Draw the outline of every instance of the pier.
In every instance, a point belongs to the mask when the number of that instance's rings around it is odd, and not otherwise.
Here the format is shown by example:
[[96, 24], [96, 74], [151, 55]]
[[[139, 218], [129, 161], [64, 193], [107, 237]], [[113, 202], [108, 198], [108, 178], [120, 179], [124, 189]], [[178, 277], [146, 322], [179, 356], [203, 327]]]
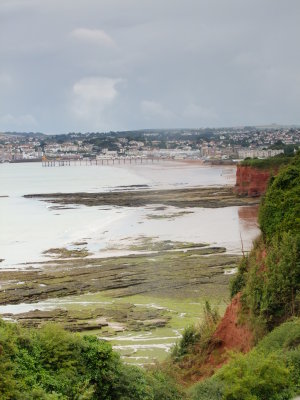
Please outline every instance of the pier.
[[85, 166], [96, 165], [100, 166], [107, 165], [144, 164], [154, 163], [154, 162], [158, 163], [160, 159], [152, 157], [120, 157], [110, 158], [82, 159], [65, 159], [57, 158], [55, 159], [51, 158], [51, 159], [44, 156], [42, 159], [42, 167], [51, 167], [74, 166], [78, 165], [79, 166]]

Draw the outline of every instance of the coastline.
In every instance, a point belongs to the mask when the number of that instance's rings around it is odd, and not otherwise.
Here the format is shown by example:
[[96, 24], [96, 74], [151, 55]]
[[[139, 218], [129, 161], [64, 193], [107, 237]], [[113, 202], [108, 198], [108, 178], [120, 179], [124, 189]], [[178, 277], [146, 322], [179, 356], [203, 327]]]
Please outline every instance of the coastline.
[[[22, 326], [38, 326], [46, 322], [60, 323], [70, 330], [91, 333], [110, 341], [121, 354], [126, 362], [147, 364], [164, 359], [184, 328], [202, 318], [202, 306], [207, 298], [223, 312], [228, 300], [228, 284], [240, 258], [240, 232], [248, 236], [244, 238], [249, 244], [258, 230], [250, 224], [255, 220], [255, 212], [251, 211], [257, 200], [235, 196], [228, 182], [232, 183], [232, 174], [228, 178], [218, 166], [188, 164], [175, 161], [168, 164], [127, 168], [115, 167], [64, 168], [42, 169], [39, 165], [12, 167], [13, 175], [19, 173], [20, 186], [6, 191], [11, 197], [3, 200], [18, 226], [22, 225], [24, 232], [18, 232], [17, 237], [12, 227], [7, 245], [24, 260], [22, 264], [12, 264], [7, 259], [1, 263], [2, 276], [0, 298], [1, 310], [9, 320], [17, 320]], [[24, 195], [24, 176], [31, 179], [34, 194]], [[33, 250], [39, 248], [38, 259], [30, 256], [30, 246]], [[79, 173], [82, 179], [76, 187], [72, 181]], [[243, 223], [243, 211], [248, 209]]]

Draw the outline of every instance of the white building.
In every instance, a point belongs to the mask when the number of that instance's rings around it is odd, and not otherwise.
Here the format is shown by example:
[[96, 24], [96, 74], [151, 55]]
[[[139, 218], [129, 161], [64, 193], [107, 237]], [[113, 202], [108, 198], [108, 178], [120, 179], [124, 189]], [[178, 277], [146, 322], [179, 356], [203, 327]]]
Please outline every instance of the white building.
[[238, 155], [240, 159], [251, 158], [267, 158], [272, 157], [276, 155], [284, 153], [284, 151], [283, 149], [279, 150], [275, 150], [269, 149], [265, 150], [253, 149], [243, 149], [238, 151]]

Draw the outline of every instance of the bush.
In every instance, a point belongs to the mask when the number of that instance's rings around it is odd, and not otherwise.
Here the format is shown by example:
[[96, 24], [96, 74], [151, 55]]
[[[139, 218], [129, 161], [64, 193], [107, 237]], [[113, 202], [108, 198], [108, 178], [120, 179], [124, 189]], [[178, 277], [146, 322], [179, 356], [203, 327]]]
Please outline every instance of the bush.
[[271, 400], [274, 396], [283, 391], [287, 391], [291, 385], [289, 377], [290, 371], [285, 364], [284, 360], [279, 356], [271, 354], [265, 357], [261, 354], [254, 351], [247, 356], [239, 355], [228, 365], [222, 368], [216, 376], [225, 384], [224, 393], [224, 400], [249, 400], [247, 399]]
[[263, 169], [278, 168], [289, 163], [291, 158], [292, 157], [282, 154], [280, 154], [273, 157], [268, 158], [264, 159], [252, 158], [247, 157], [246, 159], [241, 162], [241, 165], [246, 166], [250, 166], [254, 168]]
[[238, 266], [238, 271], [236, 275], [231, 279], [230, 284], [230, 294], [231, 298], [232, 298], [243, 289], [246, 283], [246, 274], [248, 267], [248, 257], [244, 256], [240, 262]]
[[259, 210], [259, 220], [260, 226], [266, 240], [271, 240], [276, 233], [280, 235], [284, 232], [288, 232], [299, 236], [300, 228], [300, 152], [299, 151], [296, 156], [291, 159], [291, 163], [285, 168], [283, 168], [270, 184]]
[[297, 237], [289, 233], [283, 233], [281, 237], [277, 235], [271, 240], [267, 248], [266, 254], [264, 259], [258, 260], [254, 257], [250, 257], [246, 285], [243, 291], [243, 300], [245, 305], [251, 312], [253, 316], [260, 318], [267, 323], [268, 328], [271, 329], [291, 316], [299, 314], [299, 307], [297, 295], [300, 285], [300, 259], [299, 255], [300, 243]]
[[94, 336], [81, 336], [67, 332], [55, 325], [45, 325], [40, 330], [20, 328], [17, 324], [5, 323], [0, 320], [0, 396], [1, 400], [66, 400], [70, 399], [93, 400], [167, 400], [183, 398], [175, 384], [162, 374], [147, 373], [141, 369], [123, 364], [118, 356], [107, 342], [100, 341]]
[[179, 388], [175, 381], [169, 376], [162, 371], [158, 369], [153, 370], [148, 372], [146, 376], [148, 384], [152, 388], [153, 394], [153, 400], [182, 400], [186, 398], [186, 396], [182, 388]]
[[175, 345], [172, 351], [172, 357], [178, 360], [179, 359], [183, 356], [187, 354], [191, 348], [197, 341], [199, 339], [200, 335], [196, 328], [196, 326], [192, 325], [187, 327], [186, 327], [183, 332], [182, 337]]
[[293, 350], [299, 347], [300, 343], [300, 318], [296, 318], [282, 324], [276, 328], [266, 336], [262, 339], [256, 347], [259, 352], [268, 353], [279, 351], [284, 351]]
[[196, 385], [190, 390], [191, 400], [223, 400], [223, 393], [224, 387], [222, 383], [217, 379], [216, 378], [212, 378], [207, 380]]
[[220, 319], [220, 317], [217, 309], [212, 309], [209, 302], [206, 300], [203, 312], [204, 312], [204, 319], [200, 324], [186, 327], [184, 330], [182, 337], [176, 344], [173, 349], [172, 354], [173, 359], [177, 361], [181, 359], [184, 356], [192, 352], [195, 345], [199, 348], [205, 350], [209, 342], [218, 322]]

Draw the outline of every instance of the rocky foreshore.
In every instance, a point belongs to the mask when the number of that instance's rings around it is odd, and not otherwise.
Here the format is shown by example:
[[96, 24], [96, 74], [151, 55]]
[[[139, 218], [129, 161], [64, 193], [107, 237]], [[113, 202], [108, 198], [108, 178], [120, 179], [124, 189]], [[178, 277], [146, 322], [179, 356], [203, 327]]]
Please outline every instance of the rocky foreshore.
[[182, 208], [202, 207], [211, 208], [218, 208], [222, 207], [252, 205], [258, 204], [259, 200], [252, 198], [248, 198], [238, 197], [234, 192], [233, 187], [212, 187], [206, 188], [202, 187], [178, 189], [158, 190], [140, 190], [132, 191], [128, 190], [112, 192], [90, 193], [85, 192], [77, 193], [59, 193], [37, 194], [28, 194], [23, 197], [27, 198], [31, 198], [43, 200], [56, 205], [65, 206], [75, 205], [96, 206], [112, 206], [135, 207], [140, 207], [148, 205], [157, 205], [172, 206]]
[[28, 326], [37, 326], [43, 322], [50, 321], [62, 323], [66, 328], [74, 331], [79, 330], [85, 331], [99, 329], [112, 323], [120, 325], [126, 330], [147, 330], [166, 325], [169, 318], [162, 310], [147, 310], [128, 303], [122, 308], [116, 308], [112, 305], [104, 305], [89, 311], [61, 310], [61, 299], [94, 293], [114, 299], [139, 295], [165, 297], [181, 299], [202, 297], [226, 297], [230, 274], [225, 273], [234, 269], [240, 257], [236, 255], [227, 254], [225, 248], [206, 246], [201, 243], [193, 243], [185, 244], [164, 242], [156, 245], [158, 249], [171, 249], [127, 256], [102, 258], [84, 257], [78, 259], [77, 254], [73, 257], [71, 253], [60, 251], [65, 255], [73, 258], [60, 258], [36, 264], [32, 263], [27, 265], [25, 269], [11, 271], [3, 271], [1, 281], [0, 305], [24, 304], [37, 303], [48, 299], [59, 300], [56, 309], [41, 311], [19, 312], [12, 315], [8, 312], [4, 313], [5, 317], [17, 320], [22, 324]]

